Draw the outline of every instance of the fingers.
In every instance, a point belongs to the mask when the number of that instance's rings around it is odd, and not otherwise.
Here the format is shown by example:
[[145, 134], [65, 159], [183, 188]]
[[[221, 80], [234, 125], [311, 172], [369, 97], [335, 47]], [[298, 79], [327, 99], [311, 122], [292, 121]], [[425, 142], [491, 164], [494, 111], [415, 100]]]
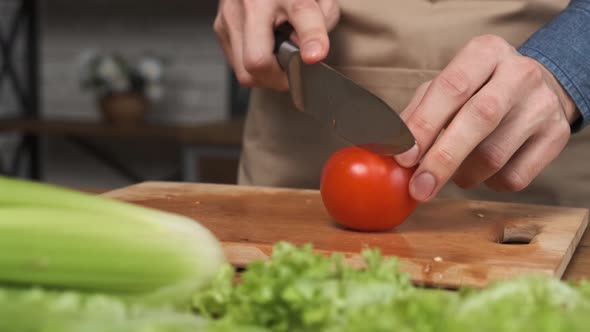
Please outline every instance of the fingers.
[[440, 189], [453, 175], [473, 150], [487, 137], [494, 132], [507, 113], [514, 107], [516, 100], [511, 97], [519, 87], [518, 81], [512, 80], [509, 73], [503, 72], [496, 75], [464, 105], [442, 135], [426, 154], [416, 172], [415, 180], [411, 181], [410, 188], [413, 197], [422, 201], [427, 200], [434, 196]]
[[415, 136], [418, 144], [418, 148], [397, 156], [397, 160], [402, 166], [409, 167], [414, 166], [430, 148], [440, 133], [458, 111], [489, 79], [503, 56], [511, 51], [512, 47], [500, 38], [492, 36], [482, 36], [474, 39], [464, 48], [457, 55], [441, 73], [433, 80], [415, 111], [409, 116], [406, 123], [411, 131]]
[[547, 75], [541, 64], [530, 58], [521, 55], [510, 45], [497, 37], [483, 36], [475, 39], [465, 47], [437, 77], [422, 91], [418, 91], [402, 115], [417, 140], [417, 147], [395, 157], [402, 166], [410, 167], [421, 161], [410, 181], [410, 193], [417, 201], [429, 201], [451, 177], [460, 187], [468, 188], [484, 182], [494, 190], [519, 191], [526, 187], [563, 150], [570, 136], [570, 122], [573, 117], [566, 111], [571, 105], [562, 97], [565, 92], [557, 82], [552, 81], [552, 75]]
[[284, 91], [288, 89], [288, 82], [286, 73], [280, 67], [273, 52], [274, 42], [273, 25], [270, 23], [274, 20], [276, 9], [274, 2], [262, 1], [250, 1], [245, 3], [245, 20], [242, 44], [244, 69], [248, 74], [254, 78], [258, 86]]
[[417, 107], [421, 101], [432, 81], [428, 81], [423, 83], [416, 89], [416, 90], [413, 97], [412, 98], [404, 110], [400, 113], [401, 118], [405, 121], [410, 117]]
[[218, 39], [220, 42], [228, 61], [232, 67], [237, 78], [240, 83], [245, 86], [250, 87], [254, 86], [255, 82], [254, 77], [245, 69], [243, 58], [243, 43], [244, 7], [241, 1], [223, 0], [219, 4], [219, 9], [213, 27]]
[[496, 129], [492, 132], [480, 143], [473, 150], [465, 159], [453, 177], [454, 182], [462, 188], [467, 189], [479, 185], [501, 169], [523, 144], [534, 134], [544, 118], [542, 112], [550, 113], [552, 109], [545, 109], [536, 112], [540, 105], [529, 102], [528, 98], [515, 98], [515, 96], [529, 96], [540, 83], [541, 79], [535, 79], [529, 70], [522, 70], [527, 65], [520, 61], [509, 61], [499, 65], [497, 70], [489, 85], [483, 88], [488, 90], [494, 95], [503, 95], [502, 99], [508, 99], [509, 112]]
[[236, 29], [230, 29], [228, 31], [231, 48], [233, 64], [233, 69], [239, 82], [243, 85], [247, 87], [253, 87], [256, 85], [256, 81], [252, 74], [247, 70], [244, 63], [243, 46], [242, 39], [243, 35], [243, 31]]
[[[400, 114], [401, 119], [405, 122], [407, 122], [407, 120], [413, 113], [421, 101], [432, 81], [428, 81], [421, 84], [416, 90], [414, 95], [404, 110]], [[411, 154], [418, 154], [418, 147], [419, 146], [415, 145], [407, 151], [402, 154]], [[399, 158], [399, 154], [393, 157], [400, 164]]]
[[514, 156], [504, 168], [486, 181], [486, 185], [497, 191], [509, 191], [513, 192], [520, 191], [525, 188], [556, 158], [566, 145], [569, 139], [569, 131], [560, 130], [539, 138], [528, 141]]
[[318, 3], [314, 0], [283, 0], [284, 5], [290, 22], [296, 32], [300, 47], [302, 60], [306, 63], [314, 63], [323, 59], [327, 56], [329, 48], [329, 42], [327, 28], [323, 13]]
[[461, 165], [453, 176], [453, 181], [460, 187], [464, 189], [468, 189], [476, 186], [485, 181], [505, 166], [508, 161], [528, 139], [535, 128], [533, 124], [527, 120], [527, 116], [518, 116], [523, 114], [522, 109], [513, 109], [496, 130], [473, 150]]
[[264, 87], [284, 91], [288, 89], [287, 75], [280, 67], [273, 52], [274, 46], [274, 37], [273, 30], [279, 24], [288, 21], [294, 26], [295, 32], [292, 37], [299, 43], [303, 61], [307, 63], [314, 63], [322, 60], [327, 56], [329, 48], [329, 41], [327, 31], [335, 26], [339, 18], [339, 8], [337, 0], [284, 0], [220, 0], [218, 13], [214, 23], [214, 30], [226, 57], [241, 84], [250, 87]]
[[337, 24], [339, 20], [340, 16], [340, 7], [337, 0], [317, 0], [318, 3], [324, 15], [325, 20], [328, 31], [331, 31]]
[[214, 22], [214, 27], [215, 34], [221, 47], [228, 62], [233, 69], [234, 66], [234, 62], [229, 35], [224, 27], [221, 16], [217, 16]]
[[559, 111], [557, 112], [550, 112], [551, 118], [543, 122], [543, 126], [538, 127], [538, 131], [524, 144], [501, 170], [496, 173], [485, 182], [487, 186], [496, 191], [520, 191], [526, 187], [556, 158], [566, 145], [570, 137], [571, 133], [570, 125], [563, 112]]

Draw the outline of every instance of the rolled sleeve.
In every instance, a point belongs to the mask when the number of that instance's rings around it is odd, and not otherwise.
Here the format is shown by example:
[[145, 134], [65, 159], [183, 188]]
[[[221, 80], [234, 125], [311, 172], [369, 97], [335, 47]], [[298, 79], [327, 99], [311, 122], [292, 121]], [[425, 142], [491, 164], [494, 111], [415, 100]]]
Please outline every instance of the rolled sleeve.
[[573, 132], [579, 131], [590, 123], [590, 0], [572, 0], [566, 9], [546, 25], [536, 32], [517, 49], [520, 53], [535, 59], [546, 67], [556, 78], [571, 97], [581, 114], [581, 118], [572, 127]]

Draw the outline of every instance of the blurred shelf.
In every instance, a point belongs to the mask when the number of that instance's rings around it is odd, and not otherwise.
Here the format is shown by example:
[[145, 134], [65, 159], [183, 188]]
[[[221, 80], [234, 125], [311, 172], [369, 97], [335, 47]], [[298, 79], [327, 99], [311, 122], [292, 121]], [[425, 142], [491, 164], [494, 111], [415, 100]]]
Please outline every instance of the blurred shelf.
[[[161, 125], [145, 123], [134, 125], [116, 125], [100, 122], [53, 120], [30, 118], [12, 118], [10, 119], [0, 119], [0, 133], [15, 132], [28, 137], [51, 136], [63, 137], [82, 148], [113, 169], [135, 182], [139, 182], [147, 180], [137, 174], [100, 147], [88, 141], [89, 138], [101, 138], [167, 141], [181, 146], [181, 167], [179, 179], [175, 177], [171, 180], [178, 180], [196, 182], [201, 180], [202, 168], [207, 171], [210, 167], [201, 167], [202, 158], [216, 158], [238, 160], [241, 152], [242, 138], [244, 123], [243, 119], [235, 119], [192, 125], [181, 126]], [[19, 158], [17, 157], [11, 171], [0, 170], [0, 173], [15, 173], [19, 168]], [[21, 155], [26, 146], [22, 144], [17, 148], [17, 156]]]
[[55, 136], [99, 137], [122, 138], [131, 138], [169, 141], [185, 145], [230, 146], [241, 146], [243, 130], [243, 119], [236, 119], [186, 126], [157, 125], [144, 123], [132, 126], [114, 125], [106, 123], [64, 120], [53, 120], [18, 118], [0, 120], [0, 132], [19, 132], [25, 134]]

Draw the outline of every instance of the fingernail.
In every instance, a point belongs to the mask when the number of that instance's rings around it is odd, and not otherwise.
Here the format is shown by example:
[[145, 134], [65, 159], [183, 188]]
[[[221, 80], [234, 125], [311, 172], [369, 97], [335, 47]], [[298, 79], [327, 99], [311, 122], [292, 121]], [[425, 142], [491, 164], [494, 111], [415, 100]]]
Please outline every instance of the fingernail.
[[303, 45], [302, 51], [307, 58], [315, 58], [319, 56], [322, 51], [322, 47], [320, 43], [317, 41], [309, 41]]
[[436, 185], [436, 181], [433, 175], [429, 172], [425, 172], [418, 175], [411, 184], [410, 192], [414, 199], [421, 201], [427, 200], [432, 194], [434, 190]]
[[419, 149], [417, 144], [411, 148], [407, 151], [401, 154], [394, 156], [395, 159], [401, 166], [406, 167], [412, 167], [417, 161], [419, 153]]

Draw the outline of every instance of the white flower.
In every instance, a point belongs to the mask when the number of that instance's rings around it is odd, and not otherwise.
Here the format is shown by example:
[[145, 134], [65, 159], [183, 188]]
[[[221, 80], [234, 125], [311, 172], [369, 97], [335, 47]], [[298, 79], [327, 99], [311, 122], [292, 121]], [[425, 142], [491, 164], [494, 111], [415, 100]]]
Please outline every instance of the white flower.
[[97, 72], [98, 76], [108, 82], [112, 83], [118, 80], [124, 79], [124, 75], [121, 70], [121, 69], [113, 59], [109, 57], [105, 57], [100, 63], [98, 67]]
[[138, 72], [148, 81], [154, 82], [161, 80], [163, 73], [161, 62], [157, 58], [148, 57], [150, 58], [145, 58], [140, 61], [138, 65]]

